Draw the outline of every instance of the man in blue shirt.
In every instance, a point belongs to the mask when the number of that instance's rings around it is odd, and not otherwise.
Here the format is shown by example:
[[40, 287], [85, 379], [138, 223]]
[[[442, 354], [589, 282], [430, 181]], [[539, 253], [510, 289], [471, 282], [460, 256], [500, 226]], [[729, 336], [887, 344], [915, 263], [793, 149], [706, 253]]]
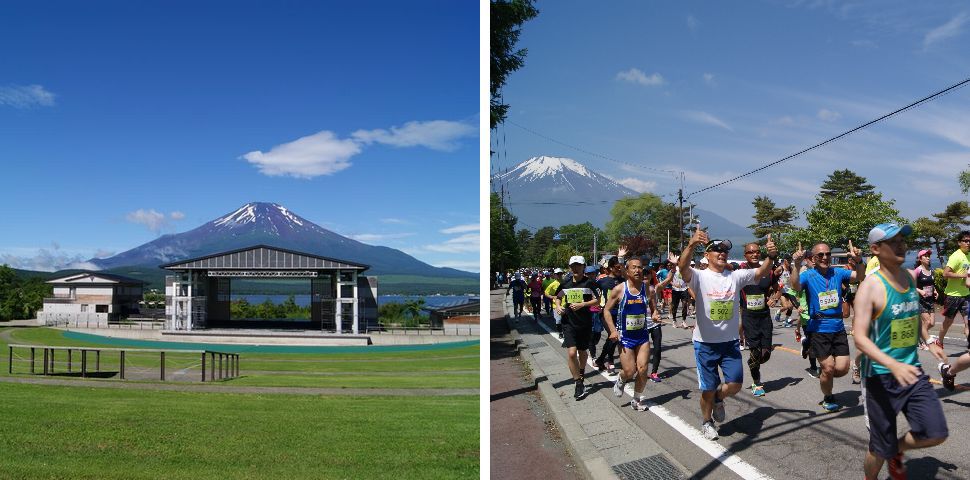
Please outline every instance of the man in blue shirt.
[[[815, 267], [791, 278], [792, 289], [797, 293], [804, 288], [806, 292], [809, 320], [805, 330], [811, 333], [811, 346], [821, 368], [819, 378], [820, 388], [823, 394], [823, 400], [818, 404], [825, 410], [831, 412], [837, 411], [841, 408], [832, 395], [833, 379], [846, 375], [849, 370], [849, 347], [842, 314], [843, 281], [847, 279], [852, 282], [861, 282], [865, 276], [865, 265], [861, 260], [861, 251], [849, 242], [847, 251], [850, 270], [831, 267], [831, 249], [827, 243], [818, 243], [812, 249], [812, 258], [815, 263]], [[793, 256], [793, 265], [800, 265], [806, 253], [799, 244], [798, 249]]]

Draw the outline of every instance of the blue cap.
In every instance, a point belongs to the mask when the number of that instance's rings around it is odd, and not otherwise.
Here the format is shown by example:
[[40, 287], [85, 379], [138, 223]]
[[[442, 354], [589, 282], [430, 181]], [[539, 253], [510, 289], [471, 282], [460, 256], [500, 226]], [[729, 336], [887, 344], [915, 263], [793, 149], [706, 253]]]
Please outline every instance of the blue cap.
[[890, 239], [900, 233], [904, 236], [909, 236], [912, 232], [912, 227], [909, 225], [904, 225], [901, 227], [895, 223], [882, 223], [872, 228], [869, 233], [868, 238], [869, 243], [872, 244]]
[[585, 273], [589, 274], [590, 273], [596, 273], [599, 271], [597, 267], [593, 266], [587, 266], [585, 270]]

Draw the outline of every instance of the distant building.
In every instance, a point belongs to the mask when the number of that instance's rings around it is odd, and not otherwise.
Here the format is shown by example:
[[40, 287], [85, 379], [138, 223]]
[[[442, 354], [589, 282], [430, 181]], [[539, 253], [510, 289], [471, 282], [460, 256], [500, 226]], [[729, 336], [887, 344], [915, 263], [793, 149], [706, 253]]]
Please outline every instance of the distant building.
[[442, 305], [434, 307], [424, 307], [422, 310], [429, 312], [430, 327], [434, 328], [441, 328], [447, 333], [460, 334], [466, 331], [473, 335], [479, 334], [480, 320], [480, 298], [468, 298], [470, 299], [460, 301], [447, 305]]
[[[377, 322], [377, 279], [361, 275], [370, 266], [264, 245], [250, 247], [179, 261], [160, 266], [175, 273], [166, 278], [166, 330], [190, 330], [224, 328], [316, 330], [341, 334], [355, 334], [364, 333]], [[241, 319], [231, 318], [232, 283], [234, 279], [285, 280], [305, 280], [310, 300], [310, 319]]]
[[109, 321], [116, 321], [138, 311], [138, 302], [142, 299], [145, 282], [132, 278], [100, 272], [82, 272], [49, 280], [45, 283], [53, 285], [53, 297], [43, 299], [43, 309], [37, 313], [39, 322], [50, 325], [67, 323], [93, 327], [106, 326]]

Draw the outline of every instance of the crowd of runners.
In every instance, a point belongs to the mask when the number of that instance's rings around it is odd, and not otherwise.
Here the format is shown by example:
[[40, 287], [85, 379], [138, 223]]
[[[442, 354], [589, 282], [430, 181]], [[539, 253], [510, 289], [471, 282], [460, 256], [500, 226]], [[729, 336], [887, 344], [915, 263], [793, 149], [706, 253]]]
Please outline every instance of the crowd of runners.
[[[943, 267], [943, 320], [938, 336], [930, 333], [940, 295], [930, 268], [931, 250], [919, 250], [914, 268], [904, 264], [911, 227], [888, 223], [874, 226], [868, 234], [868, 251], [845, 244], [846, 265], [834, 265], [831, 245], [820, 241], [806, 251], [800, 244], [789, 256], [781, 256], [769, 234], [764, 248], [757, 243], [743, 245], [744, 263], [728, 263], [731, 241], [710, 238], [699, 224], [680, 256], [669, 253], [662, 263], [650, 264], [647, 259], [621, 251], [592, 266], [581, 256], [570, 257], [568, 269], [531, 269], [495, 274], [494, 282], [512, 296], [514, 322], [529, 308], [536, 319], [543, 315], [554, 318], [557, 333], [567, 351], [568, 366], [575, 383], [575, 400], [582, 400], [588, 393], [584, 374], [588, 362], [615, 379], [613, 393], [621, 398], [626, 382], [635, 383], [630, 406], [639, 412], [649, 408], [644, 392], [648, 381], [659, 382], [663, 323], [691, 330], [697, 371], [702, 435], [711, 440], [718, 439], [718, 425], [725, 421], [724, 400], [741, 392], [744, 381], [742, 350], [747, 350], [752, 395], [765, 396], [760, 367], [770, 360], [774, 347], [772, 336], [774, 327], [793, 328], [810, 375], [819, 380], [819, 408], [828, 413], [842, 409], [833, 394], [834, 379], [851, 374], [853, 384], [860, 383], [870, 441], [864, 464], [865, 478], [875, 479], [886, 461], [891, 479], [906, 478], [902, 458], [905, 451], [939, 445], [949, 436], [942, 406], [918, 357], [918, 350], [928, 350], [936, 359], [944, 388], [954, 391], [956, 374], [970, 368], [970, 331], [967, 320], [970, 303], [970, 230], [957, 235], [959, 248], [948, 257]], [[950, 364], [941, 343], [957, 315], [963, 316], [968, 351]], [[904, 413], [910, 430], [897, 438], [897, 416]], [[849, 334], [853, 339], [858, 354], [850, 359]], [[697, 250], [704, 252], [698, 261], [692, 261]], [[852, 317], [851, 328], [847, 332], [845, 319]], [[779, 307], [773, 320], [770, 309]]]

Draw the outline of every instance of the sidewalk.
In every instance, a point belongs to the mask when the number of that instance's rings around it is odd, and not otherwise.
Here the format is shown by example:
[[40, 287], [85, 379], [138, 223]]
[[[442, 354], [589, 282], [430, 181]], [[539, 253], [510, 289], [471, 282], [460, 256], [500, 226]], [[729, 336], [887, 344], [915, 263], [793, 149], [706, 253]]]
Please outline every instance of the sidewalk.
[[[520, 354], [530, 367], [537, 387], [581, 467], [593, 479], [669, 479], [688, 478], [688, 471], [639, 427], [630, 421], [610, 399], [594, 390], [584, 400], [576, 402], [573, 398], [573, 381], [558, 345], [551, 345], [546, 339], [545, 331], [540, 329], [529, 315], [524, 315], [518, 323], [508, 320]], [[490, 308], [494, 317], [508, 311], [504, 291], [492, 291]], [[493, 435], [493, 452], [495, 439]]]

